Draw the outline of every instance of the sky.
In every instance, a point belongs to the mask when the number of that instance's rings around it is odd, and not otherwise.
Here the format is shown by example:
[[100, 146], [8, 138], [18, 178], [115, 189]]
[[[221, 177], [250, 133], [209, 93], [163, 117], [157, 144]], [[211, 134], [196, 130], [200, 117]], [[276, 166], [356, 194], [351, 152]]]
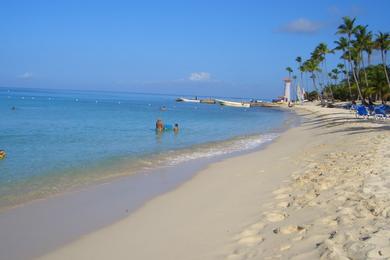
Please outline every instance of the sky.
[[[335, 32], [343, 16], [357, 17], [357, 24], [369, 25], [370, 30], [388, 32], [390, 27], [390, 1], [383, 0], [359, 1], [299, 1], [200, 0], [192, 1], [181, 0], [173, 1], [109, 1], [37, 0], [33, 1], [3, 0], [0, 9], [0, 87], [6, 87], [120, 91], [174, 94], [271, 98], [282, 94], [283, 86], [282, 79], [287, 76], [286, 67], [291, 66], [295, 71], [297, 55], [307, 59], [315, 46], [321, 42], [327, 43], [332, 48], [337, 37]], [[337, 54], [329, 58], [329, 66], [336, 63]]]

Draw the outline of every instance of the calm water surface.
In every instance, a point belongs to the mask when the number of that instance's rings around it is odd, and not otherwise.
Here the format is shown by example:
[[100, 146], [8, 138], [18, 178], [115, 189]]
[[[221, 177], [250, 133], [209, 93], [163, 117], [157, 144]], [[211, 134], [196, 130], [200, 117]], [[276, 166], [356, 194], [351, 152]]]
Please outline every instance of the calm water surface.
[[[175, 96], [105, 92], [30, 90], [0, 88], [0, 149], [7, 151], [7, 159], [0, 161], [0, 207], [15, 204], [82, 185], [109, 179], [116, 176], [131, 174], [140, 170], [165, 165], [171, 165], [198, 158], [215, 156], [255, 148], [277, 136], [277, 132], [282, 128], [289, 117], [289, 113], [271, 109], [257, 108], [246, 109], [222, 107], [218, 105], [212, 105], [188, 103], [176, 103]], [[180, 133], [166, 132], [157, 135], [154, 129], [155, 121], [159, 118], [168, 124], [180, 123]], [[162, 106], [166, 106], [166, 111], [160, 111]]]

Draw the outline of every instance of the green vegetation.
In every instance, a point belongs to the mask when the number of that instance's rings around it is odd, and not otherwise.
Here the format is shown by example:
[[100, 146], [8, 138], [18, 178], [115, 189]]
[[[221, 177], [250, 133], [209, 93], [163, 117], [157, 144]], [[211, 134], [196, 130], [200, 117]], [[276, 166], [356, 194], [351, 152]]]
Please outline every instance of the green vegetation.
[[[343, 23], [337, 28], [336, 35], [340, 36], [338, 40], [334, 41], [335, 47], [331, 50], [326, 43], [321, 43], [316, 47], [307, 60], [303, 60], [301, 56], [296, 58], [298, 71], [300, 71], [299, 84], [307, 89], [310, 86], [304, 86], [304, 78], [311, 78], [311, 87], [315, 91], [307, 93], [306, 97], [308, 100], [321, 99], [353, 100], [357, 99], [390, 100], [390, 83], [389, 76], [390, 70], [386, 63], [387, 57], [387, 52], [390, 48], [390, 34], [382, 32], [375, 34], [368, 30], [368, 26], [356, 25], [356, 18], [342, 17]], [[327, 68], [327, 59], [329, 55], [339, 55], [340, 62], [333, 68]], [[373, 52], [380, 52], [381, 62], [377, 64], [371, 64]], [[290, 79], [293, 72], [292, 67], [287, 67]], [[294, 80], [298, 77], [293, 76]]]

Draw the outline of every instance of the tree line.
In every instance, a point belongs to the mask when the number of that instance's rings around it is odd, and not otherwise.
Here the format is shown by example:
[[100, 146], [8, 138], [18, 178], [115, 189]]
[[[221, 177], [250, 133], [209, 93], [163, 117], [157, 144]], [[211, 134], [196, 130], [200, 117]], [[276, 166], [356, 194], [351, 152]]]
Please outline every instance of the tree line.
[[[293, 69], [288, 66], [286, 69], [293, 81], [306, 89], [311, 85], [313, 91], [307, 93], [306, 97], [310, 100], [315, 99], [323, 99], [354, 100], [358, 99], [385, 100], [390, 99], [390, 85], [389, 74], [390, 70], [386, 63], [387, 59], [387, 52], [390, 48], [390, 37], [389, 33], [380, 31], [375, 34], [369, 30], [367, 25], [356, 25], [356, 18], [342, 17], [343, 23], [337, 27], [336, 35], [341, 36], [334, 42], [335, 47], [330, 49], [326, 43], [319, 43], [311, 53], [308, 59], [304, 61], [300, 55], [295, 59], [299, 78], [293, 74]], [[339, 55], [339, 63], [333, 68], [328, 68], [327, 59], [330, 55]], [[372, 56], [375, 51], [380, 52], [381, 62], [376, 64], [372, 64]]]

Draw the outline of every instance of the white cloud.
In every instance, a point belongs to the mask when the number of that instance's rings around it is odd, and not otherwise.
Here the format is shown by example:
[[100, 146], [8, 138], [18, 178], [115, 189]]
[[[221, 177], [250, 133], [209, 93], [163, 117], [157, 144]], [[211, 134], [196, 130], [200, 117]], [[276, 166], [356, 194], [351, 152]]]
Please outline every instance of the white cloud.
[[211, 79], [211, 77], [210, 73], [206, 72], [194, 72], [192, 73], [191, 73], [188, 79], [191, 81], [207, 81]]
[[18, 78], [23, 79], [31, 79], [33, 76], [34, 75], [30, 72], [26, 72], [18, 76]]
[[305, 18], [300, 18], [295, 20], [294, 20], [284, 25], [280, 28], [280, 31], [284, 32], [293, 33], [315, 33], [319, 31], [323, 26], [321, 23], [309, 20]]

